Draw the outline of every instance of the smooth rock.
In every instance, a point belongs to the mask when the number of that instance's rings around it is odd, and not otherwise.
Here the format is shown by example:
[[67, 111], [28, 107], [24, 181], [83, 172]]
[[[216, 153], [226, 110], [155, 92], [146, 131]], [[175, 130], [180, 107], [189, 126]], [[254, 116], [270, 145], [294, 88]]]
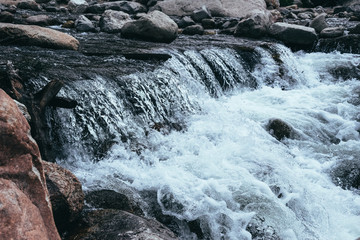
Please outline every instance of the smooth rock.
[[158, 1], [154, 8], [161, 11], [170, 16], [189, 16], [196, 10], [201, 9], [204, 5], [213, 17], [225, 17], [223, 16], [232, 17], [244, 17], [252, 11], [257, 10], [266, 10], [266, 4], [264, 0], [254, 0], [250, 1], [246, 0], [199, 0], [196, 1], [190, 0], [165, 0], [163, 1]]
[[69, 11], [76, 13], [81, 13], [85, 12], [89, 4], [88, 4], [86, 0], [70, 0], [68, 3], [68, 7]]
[[174, 40], [177, 36], [178, 28], [177, 24], [167, 15], [159, 11], [153, 11], [146, 15], [135, 21], [129, 22], [124, 25], [122, 29], [122, 35], [127, 38], [137, 38], [148, 41], [161, 42], [170, 42]]
[[30, 135], [30, 127], [27, 121], [13, 100], [0, 88], [0, 177], [1, 181], [0, 200], [0, 239], [49, 239], [60, 240], [53, 218], [49, 196], [46, 186], [45, 177], [39, 150], [37, 145]]
[[209, 19], [213, 18], [211, 16], [211, 15], [205, 6], [202, 6], [201, 9], [193, 11], [192, 15], [191, 13], [191, 18], [196, 22], [200, 22], [204, 19], [206, 18]]
[[302, 26], [292, 24], [282, 23], [277, 22], [279, 23], [275, 23], [270, 27], [269, 32], [269, 34], [278, 39], [281, 40], [286, 43], [290, 44], [301, 45], [299, 46], [307, 45], [311, 45], [317, 40], [317, 36], [315, 31], [313, 28]]
[[31, 25], [24, 25], [5, 23], [0, 23], [0, 38], [2, 44], [10, 44], [33, 45], [43, 47], [53, 48], [58, 49], [62, 49], [77, 50], [79, 46], [79, 42], [73, 37], [67, 34], [54, 30], [42, 27]]
[[30, 24], [31, 25], [45, 26], [54, 25], [59, 23], [58, 20], [55, 19], [49, 16], [45, 15], [33, 15], [35, 16], [31, 16], [27, 18], [26, 19], [26, 23]]
[[334, 38], [339, 37], [343, 35], [344, 35], [345, 28], [343, 27], [333, 27], [329, 28], [326, 28], [321, 31], [319, 35], [320, 37], [325, 38]]
[[63, 168], [55, 163], [53, 163], [42, 161], [45, 174], [47, 186], [49, 191], [52, 208], [55, 221], [57, 228], [62, 231], [78, 218], [83, 207], [84, 203], [84, 195], [80, 181], [68, 170]]
[[99, 25], [101, 29], [101, 31], [112, 33], [120, 32], [125, 23], [132, 21], [130, 15], [126, 13], [121, 11], [107, 10], [106, 10], [100, 20]]
[[316, 17], [311, 21], [310, 26], [311, 27], [315, 29], [317, 33], [319, 33], [324, 29], [328, 27], [328, 23], [327, 25], [325, 18], [327, 15], [328, 14], [325, 13], [321, 14]]
[[249, 15], [246, 19], [241, 20], [238, 24], [234, 33], [235, 36], [242, 36], [247, 37], [258, 38], [262, 37], [266, 34], [271, 23], [271, 15], [267, 10], [266, 12], [262, 11], [255, 11]]
[[184, 28], [188, 26], [195, 25], [195, 24], [194, 20], [190, 17], [189, 16], [185, 16], [178, 22], [177, 23], [179, 28]]
[[84, 15], [80, 15], [78, 19], [75, 22], [75, 27], [77, 31], [82, 32], [91, 32], [95, 31], [95, 27], [91, 21], [86, 17]]
[[197, 34], [202, 35], [204, 33], [204, 29], [201, 25], [197, 24], [196, 25], [192, 25], [185, 28], [184, 28], [182, 33], [188, 35], [195, 35]]

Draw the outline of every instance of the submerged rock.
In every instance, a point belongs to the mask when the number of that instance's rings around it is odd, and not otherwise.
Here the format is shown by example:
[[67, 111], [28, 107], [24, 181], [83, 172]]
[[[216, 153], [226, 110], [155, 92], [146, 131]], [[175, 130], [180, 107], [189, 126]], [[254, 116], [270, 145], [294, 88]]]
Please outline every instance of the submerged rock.
[[266, 126], [267, 131], [278, 140], [280, 141], [284, 139], [285, 138], [291, 138], [293, 134], [293, 128], [288, 124], [282, 120], [280, 119], [270, 119]]
[[335, 167], [331, 170], [331, 174], [333, 182], [337, 185], [344, 189], [355, 189], [360, 190], [360, 162], [357, 158], [353, 160], [347, 160], [343, 161], [340, 163], [335, 165]]
[[67, 34], [54, 30], [42, 27], [30, 25], [24, 25], [5, 23], [0, 23], [0, 38], [2, 44], [13, 44], [28, 45], [32, 45], [51, 48], [62, 49], [77, 50], [79, 46], [79, 42], [73, 37]]

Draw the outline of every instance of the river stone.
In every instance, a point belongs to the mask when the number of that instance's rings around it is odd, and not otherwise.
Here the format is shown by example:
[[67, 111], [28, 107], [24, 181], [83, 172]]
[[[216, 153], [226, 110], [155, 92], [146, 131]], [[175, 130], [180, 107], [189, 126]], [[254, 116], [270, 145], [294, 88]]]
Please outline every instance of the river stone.
[[33, 45], [43, 47], [53, 48], [58, 49], [62, 49], [77, 50], [79, 46], [79, 42], [73, 37], [67, 34], [51, 29], [38, 26], [30, 25], [25, 25], [5, 23], [0, 23], [0, 38], [2, 44], [10, 44]]
[[350, 29], [349, 34], [360, 34], [360, 24], [357, 24], [354, 28]]
[[7, 11], [1, 11], [0, 14], [0, 22], [11, 23], [14, 21], [14, 15]]
[[78, 19], [75, 22], [75, 28], [80, 32], [91, 32], [95, 31], [95, 28], [93, 24], [88, 18], [83, 15], [80, 15]]
[[31, 16], [27, 18], [26, 19], [26, 23], [33, 25], [44, 26], [54, 25], [59, 23], [58, 20], [55, 19], [49, 16], [45, 15], [33, 15], [35, 16]]
[[201, 9], [204, 5], [213, 17], [218, 17], [216, 16], [225, 17], [223, 16], [232, 17], [244, 17], [254, 10], [259, 10], [266, 11], [266, 4], [264, 0], [254, 0], [250, 1], [246, 0], [199, 0], [195, 1], [191, 0], [165, 0], [163, 1], [158, 1], [154, 8], [161, 11], [170, 16], [189, 16], [196, 10]]
[[270, 27], [269, 32], [269, 34], [278, 39], [281, 40], [286, 43], [293, 45], [312, 45], [317, 39], [317, 35], [314, 29], [309, 27], [301, 26], [293, 24], [283, 23], [275, 23]]
[[326, 13], [322, 13], [324, 14], [321, 14], [316, 17], [311, 21], [310, 26], [311, 27], [315, 29], [317, 33], [319, 33], [324, 29], [328, 27], [327, 23], [326, 22], [325, 18], [327, 14]]
[[208, 19], [212, 18], [211, 15], [205, 6], [204, 5], [201, 9], [193, 11], [192, 15], [191, 13], [191, 18], [196, 22], [201, 22], [202, 20], [207, 18]]
[[204, 29], [201, 25], [197, 24], [189, 26], [185, 28], [184, 28], [182, 33], [188, 35], [197, 35], [195, 34], [202, 35], [204, 33]]
[[42, 10], [39, 4], [38, 5], [35, 1], [31, 0], [28, 0], [30, 1], [20, 1], [17, 5], [18, 8], [21, 9], [26, 9], [36, 11], [40, 11]]
[[291, 138], [291, 137], [293, 134], [293, 130], [291, 126], [287, 123], [280, 119], [270, 119], [267, 124], [266, 127], [267, 131], [279, 141], [283, 140], [285, 138]]
[[181, 18], [181, 20], [177, 23], [179, 28], [184, 28], [188, 26], [195, 25], [195, 24], [194, 20], [191, 17], [187, 16], [183, 16], [185, 17]]
[[271, 21], [271, 15], [269, 12], [259, 11], [255, 11], [248, 15], [246, 19], [241, 20], [238, 24], [234, 33], [235, 36], [242, 36], [246, 37], [259, 38], [264, 36], [267, 32], [269, 25], [270, 27]]
[[177, 25], [170, 17], [163, 13], [155, 10], [135, 21], [129, 22], [124, 25], [122, 29], [122, 35], [127, 38], [139, 38], [146, 41], [162, 42], [166, 42], [168, 43], [172, 41], [177, 37], [178, 27]]
[[338, 51], [342, 53], [347, 53], [360, 54], [360, 35], [358, 34], [348, 34], [350, 35], [345, 35], [340, 37], [334, 38], [323, 38], [319, 39], [318, 43], [315, 50], [329, 53], [328, 52]]
[[356, 159], [352, 160], [346, 160], [339, 163], [335, 165], [335, 167], [331, 170], [331, 174], [333, 182], [337, 185], [344, 189], [356, 189], [360, 190], [360, 161]]
[[85, 12], [89, 4], [88, 4], [86, 0], [70, 0], [68, 3], [68, 7], [69, 11], [76, 13], [81, 13]]
[[174, 240], [178, 239], [174, 233], [170, 231], [167, 227], [155, 220], [143, 218], [124, 211], [112, 209], [99, 210], [85, 211], [83, 221], [80, 225], [75, 227], [76, 231], [70, 234], [69, 240], [83, 239], [92, 240], [102, 239], [111, 240], [127, 239], [140, 240]]
[[339, 37], [345, 34], [344, 33], [345, 28], [343, 27], [332, 27], [330, 28], [326, 28], [321, 31], [319, 35], [320, 37], [325, 38], [334, 38]]
[[121, 11], [107, 10], [106, 10], [100, 20], [99, 25], [101, 29], [101, 31], [112, 33], [120, 32], [125, 23], [132, 21], [130, 15], [126, 13]]
[[90, 6], [86, 9], [86, 12], [93, 13], [98, 13], [96, 14], [102, 13], [106, 10], [111, 10], [122, 11], [129, 14], [135, 14], [148, 11], [147, 10], [147, 8], [143, 5], [139, 3], [135, 2], [125, 1], [116, 1], [112, 2], [108, 2], [97, 4]]
[[280, 7], [280, 3], [279, 0], [265, 0], [267, 8], [270, 9], [275, 9], [279, 7]]

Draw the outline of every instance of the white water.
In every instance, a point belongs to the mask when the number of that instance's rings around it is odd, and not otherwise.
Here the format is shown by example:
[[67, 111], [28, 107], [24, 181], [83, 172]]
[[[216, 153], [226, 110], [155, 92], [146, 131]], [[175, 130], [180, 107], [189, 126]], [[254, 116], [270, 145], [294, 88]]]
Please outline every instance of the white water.
[[[202, 86], [191, 79], [191, 69], [180, 69], [180, 82], [187, 87], [188, 98], [200, 106], [201, 112], [184, 117], [187, 128], [183, 131], [166, 134], [150, 129], [146, 139], [147, 145], [139, 155], [132, 151], [124, 144], [117, 144], [113, 146], [105, 159], [97, 163], [91, 163], [76, 153], [61, 163], [71, 169], [82, 182], [84, 189], [108, 188], [116, 190], [124, 183], [138, 190], [155, 190], [158, 194], [158, 201], [164, 213], [182, 219], [190, 220], [201, 219], [202, 227], [209, 232], [211, 239], [251, 239], [251, 235], [245, 229], [251, 218], [256, 215], [264, 218], [264, 225], [272, 226], [281, 239], [291, 239], [354, 240], [360, 236], [360, 195], [353, 191], [341, 189], [332, 182], [329, 172], [334, 165], [343, 160], [359, 161], [360, 151], [359, 143], [360, 115], [359, 106], [353, 104], [359, 98], [360, 88], [360, 79], [339, 80], [330, 75], [329, 70], [337, 66], [360, 65], [360, 56], [335, 53], [328, 54], [318, 53], [299, 53], [293, 54], [286, 49], [280, 48], [286, 67], [284, 78], [293, 79], [290, 84], [276, 78], [275, 73], [279, 68], [269, 54], [260, 49], [263, 65], [259, 65], [252, 74], [261, 86], [255, 90], [238, 88], [216, 99], [201, 90]], [[263, 128], [270, 118], [279, 118], [290, 124], [296, 130], [296, 137], [279, 142]], [[274, 87], [269, 87], [262, 83], [267, 78], [274, 78]], [[172, 67], [180, 67], [178, 58], [172, 58], [168, 64]], [[330, 140], [335, 137], [343, 141], [334, 145]], [[195, 236], [183, 235], [184, 240]], [[288, 91], [283, 91], [279, 86], [286, 87]]]

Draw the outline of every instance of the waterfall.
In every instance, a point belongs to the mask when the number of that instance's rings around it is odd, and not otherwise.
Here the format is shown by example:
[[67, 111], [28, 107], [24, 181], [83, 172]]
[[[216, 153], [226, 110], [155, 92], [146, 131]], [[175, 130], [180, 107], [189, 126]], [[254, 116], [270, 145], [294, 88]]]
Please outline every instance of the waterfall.
[[[58, 152], [58, 162], [72, 171], [82, 182], [85, 190], [100, 189], [112, 189], [119, 192], [124, 186], [134, 189], [145, 202], [151, 192], [155, 193], [155, 201], [162, 213], [182, 222], [196, 222], [202, 234], [195, 234], [186, 224], [177, 232], [182, 239], [324, 239], [346, 239], [353, 240], [360, 236], [360, 198], [359, 189], [335, 183], [342, 181], [336, 173], [337, 165], [359, 163], [360, 117], [359, 113], [360, 81], [360, 56], [352, 54], [292, 52], [281, 44], [248, 49], [238, 49], [211, 47], [204, 49], [168, 50], [172, 57], [152, 71], [121, 75], [114, 79], [107, 79], [102, 76], [67, 83], [60, 94], [77, 100], [80, 104], [74, 110], [58, 109], [49, 111], [48, 118], [52, 128], [51, 136]], [[265, 126], [271, 118], [278, 118], [289, 124], [295, 133], [292, 138], [278, 141], [266, 131]], [[255, 224], [263, 233], [262, 238], [255, 238], [250, 228]], [[144, 211], [152, 218], [151, 206], [144, 203]]]

